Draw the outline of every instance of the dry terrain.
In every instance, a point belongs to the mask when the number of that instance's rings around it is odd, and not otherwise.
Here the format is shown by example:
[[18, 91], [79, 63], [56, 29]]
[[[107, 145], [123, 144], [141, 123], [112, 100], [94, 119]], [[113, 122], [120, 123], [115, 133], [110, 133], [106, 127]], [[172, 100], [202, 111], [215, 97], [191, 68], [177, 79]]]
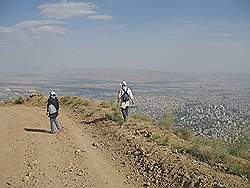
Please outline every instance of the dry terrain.
[[150, 120], [141, 118], [132, 118], [120, 128], [119, 122], [113, 114], [110, 104], [96, 101], [86, 100], [82, 100], [76, 97], [67, 97], [61, 98], [61, 108], [59, 116], [59, 122], [63, 127], [63, 131], [58, 134], [50, 134], [49, 129], [49, 120], [46, 114], [46, 98], [39, 96], [32, 96], [19, 104], [8, 103], [0, 105], [0, 173], [0, 187], [112, 187], [116, 188], [121, 187], [140, 187], [144, 186], [151, 187], [182, 186], [206, 186], [223, 187], [236, 186], [241, 187], [248, 186], [248, 182], [247, 178], [233, 175], [226, 168], [215, 166], [211, 166], [206, 163], [197, 160], [185, 152], [185, 149], [179, 150], [171, 146], [175, 144], [179, 146], [185, 146], [189, 144], [187, 141], [179, 138], [173, 132], [161, 129]]
[[49, 121], [45, 114], [44, 108], [36, 107], [29, 107], [21, 105], [22, 106], [9, 106], [0, 108], [0, 128], [1, 132], [0, 143], [0, 187], [5, 187], [8, 185], [12, 187], [61, 187], [65, 186], [82, 187], [137, 187], [133, 184], [130, 184], [125, 177], [113, 164], [106, 156], [93, 145], [94, 141], [92, 137], [87, 133], [64, 112], [61, 112], [59, 120], [60, 124], [64, 126], [63, 131], [59, 134], [54, 135], [49, 133]]

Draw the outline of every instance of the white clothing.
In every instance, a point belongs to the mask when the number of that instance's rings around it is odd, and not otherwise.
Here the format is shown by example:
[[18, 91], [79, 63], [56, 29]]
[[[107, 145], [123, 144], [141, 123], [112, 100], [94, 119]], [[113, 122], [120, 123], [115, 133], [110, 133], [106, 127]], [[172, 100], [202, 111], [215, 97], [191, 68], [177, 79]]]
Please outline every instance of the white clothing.
[[[130, 100], [135, 101], [134, 100], [134, 99], [131, 89], [126, 87], [127, 86], [121, 86], [123, 87], [119, 90], [118, 94], [117, 99], [120, 105], [120, 107], [124, 109], [128, 106], [130, 106]], [[127, 91], [128, 95], [129, 95], [130, 99], [129, 101], [124, 102], [123, 100], [122, 102], [122, 97], [125, 91]]]

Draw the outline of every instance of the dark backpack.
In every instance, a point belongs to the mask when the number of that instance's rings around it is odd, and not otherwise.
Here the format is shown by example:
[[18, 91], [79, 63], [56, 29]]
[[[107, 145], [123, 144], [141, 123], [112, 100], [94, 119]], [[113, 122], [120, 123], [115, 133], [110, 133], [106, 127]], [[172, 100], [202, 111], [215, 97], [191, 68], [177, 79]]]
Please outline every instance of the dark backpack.
[[124, 93], [121, 98], [123, 102], [125, 102], [129, 101], [130, 98], [128, 92], [127, 93], [128, 89], [126, 91], [122, 89], [124, 92]]

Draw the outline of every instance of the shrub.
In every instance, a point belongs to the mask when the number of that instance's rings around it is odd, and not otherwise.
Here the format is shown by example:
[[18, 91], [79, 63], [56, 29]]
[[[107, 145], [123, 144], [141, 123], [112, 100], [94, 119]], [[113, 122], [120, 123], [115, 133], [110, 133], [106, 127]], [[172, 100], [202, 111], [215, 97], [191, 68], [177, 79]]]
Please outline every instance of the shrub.
[[224, 162], [225, 156], [228, 155], [228, 149], [223, 141], [218, 139], [209, 139], [198, 137], [194, 138], [194, 139], [190, 148], [188, 148], [188, 152], [192, 155], [200, 160], [212, 165], [218, 162]]
[[26, 99], [21, 96], [20, 96], [16, 99], [15, 99], [13, 103], [16, 104], [22, 104], [25, 100]]
[[226, 154], [227, 156], [227, 151], [222, 148], [218, 147], [214, 148], [216, 147], [210, 146], [205, 146], [207, 147], [202, 147], [201, 149], [203, 157], [208, 164], [213, 165], [218, 162], [223, 162], [225, 158]]
[[90, 102], [88, 99], [84, 99], [79, 97], [75, 99], [75, 104], [78, 105], [87, 106], [91, 103]]
[[197, 139], [196, 137], [192, 143], [191, 147], [188, 148], [187, 152], [201, 161], [205, 162], [211, 165], [215, 165], [214, 164], [219, 162], [224, 164], [230, 169], [231, 173], [232, 173], [239, 176], [244, 175], [245, 175], [249, 178], [249, 168], [250, 170], [249, 162], [247, 162], [247, 164], [243, 163], [241, 159], [240, 161], [239, 158], [235, 158], [238, 160], [229, 160], [232, 159], [227, 157], [229, 153], [228, 146], [228, 145], [221, 140], [215, 139], [206, 139], [198, 137]]
[[67, 96], [65, 97], [61, 97], [60, 102], [65, 105], [69, 105], [73, 106], [78, 105], [83, 106], [87, 106], [91, 103], [90, 102], [88, 99], [84, 99], [76, 96], [72, 97]]
[[144, 121], [148, 121], [149, 122], [153, 120], [149, 117], [141, 113], [136, 113], [134, 114], [130, 117], [134, 117], [132, 118]]
[[112, 113], [109, 113], [105, 114], [106, 117], [112, 121], [116, 122], [117, 124], [121, 126], [123, 123], [123, 118], [121, 116], [120, 108], [118, 104], [113, 100], [109, 102], [111, 103], [110, 104], [112, 108], [111, 111], [112, 109]]
[[177, 136], [178, 136], [183, 139], [189, 141], [191, 140], [192, 136], [192, 135], [191, 131], [187, 128], [179, 128], [181, 129], [177, 129], [176, 132]]
[[120, 108], [117, 102], [113, 100], [111, 100], [109, 101], [111, 108], [111, 110], [116, 113], [120, 112]]
[[62, 96], [64, 97], [60, 97], [60, 102], [63, 104], [67, 103], [71, 98], [70, 96]]
[[91, 116], [100, 110], [98, 108], [94, 108], [92, 109], [88, 109], [86, 113], [84, 114], [87, 116]]
[[169, 137], [165, 137], [161, 142], [160, 145], [165, 146], [167, 146], [169, 143]]
[[113, 113], [109, 113], [104, 115], [110, 120], [116, 122], [120, 127], [123, 123], [123, 118], [119, 115], [121, 114]]
[[229, 154], [231, 154], [231, 155], [247, 159], [249, 159], [250, 156], [249, 151], [249, 143], [247, 141], [247, 136], [242, 134], [243, 135], [239, 135], [237, 138], [233, 138], [231, 143], [229, 144], [228, 145], [229, 150]]
[[159, 122], [159, 126], [168, 130], [172, 128], [173, 122], [173, 118], [171, 114], [172, 113], [166, 113], [161, 119]]
[[250, 175], [250, 167], [249, 163], [246, 165], [244, 165], [240, 163], [230, 163], [229, 166], [230, 171], [234, 174], [238, 176], [244, 175], [248, 176], [247, 177], [249, 181]]
[[186, 146], [182, 144], [178, 143], [174, 143], [174, 144], [171, 143], [172, 148], [176, 149], [174, 150], [180, 152], [184, 152], [185, 151], [186, 153], [187, 149]]
[[105, 108], [110, 108], [112, 106], [110, 102], [105, 101], [101, 103], [100, 106], [100, 107]]
[[142, 130], [148, 128], [148, 126], [146, 125], [142, 125], [138, 127], [137, 126], [136, 130]]
[[150, 141], [154, 141], [160, 138], [160, 135], [158, 134], [154, 134], [150, 137]]
[[200, 146], [196, 144], [192, 144], [188, 149], [189, 150], [187, 150], [189, 154], [202, 161], [204, 161], [203, 158], [200, 148]]

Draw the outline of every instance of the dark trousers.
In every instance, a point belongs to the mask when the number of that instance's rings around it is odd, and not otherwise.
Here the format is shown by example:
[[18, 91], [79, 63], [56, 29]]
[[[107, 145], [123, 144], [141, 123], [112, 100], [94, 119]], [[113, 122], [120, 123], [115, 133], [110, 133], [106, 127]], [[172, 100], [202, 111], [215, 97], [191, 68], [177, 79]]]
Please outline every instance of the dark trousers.
[[128, 117], [129, 107], [128, 106], [124, 109], [125, 108], [121, 108], [122, 113], [124, 121], [127, 121]]

